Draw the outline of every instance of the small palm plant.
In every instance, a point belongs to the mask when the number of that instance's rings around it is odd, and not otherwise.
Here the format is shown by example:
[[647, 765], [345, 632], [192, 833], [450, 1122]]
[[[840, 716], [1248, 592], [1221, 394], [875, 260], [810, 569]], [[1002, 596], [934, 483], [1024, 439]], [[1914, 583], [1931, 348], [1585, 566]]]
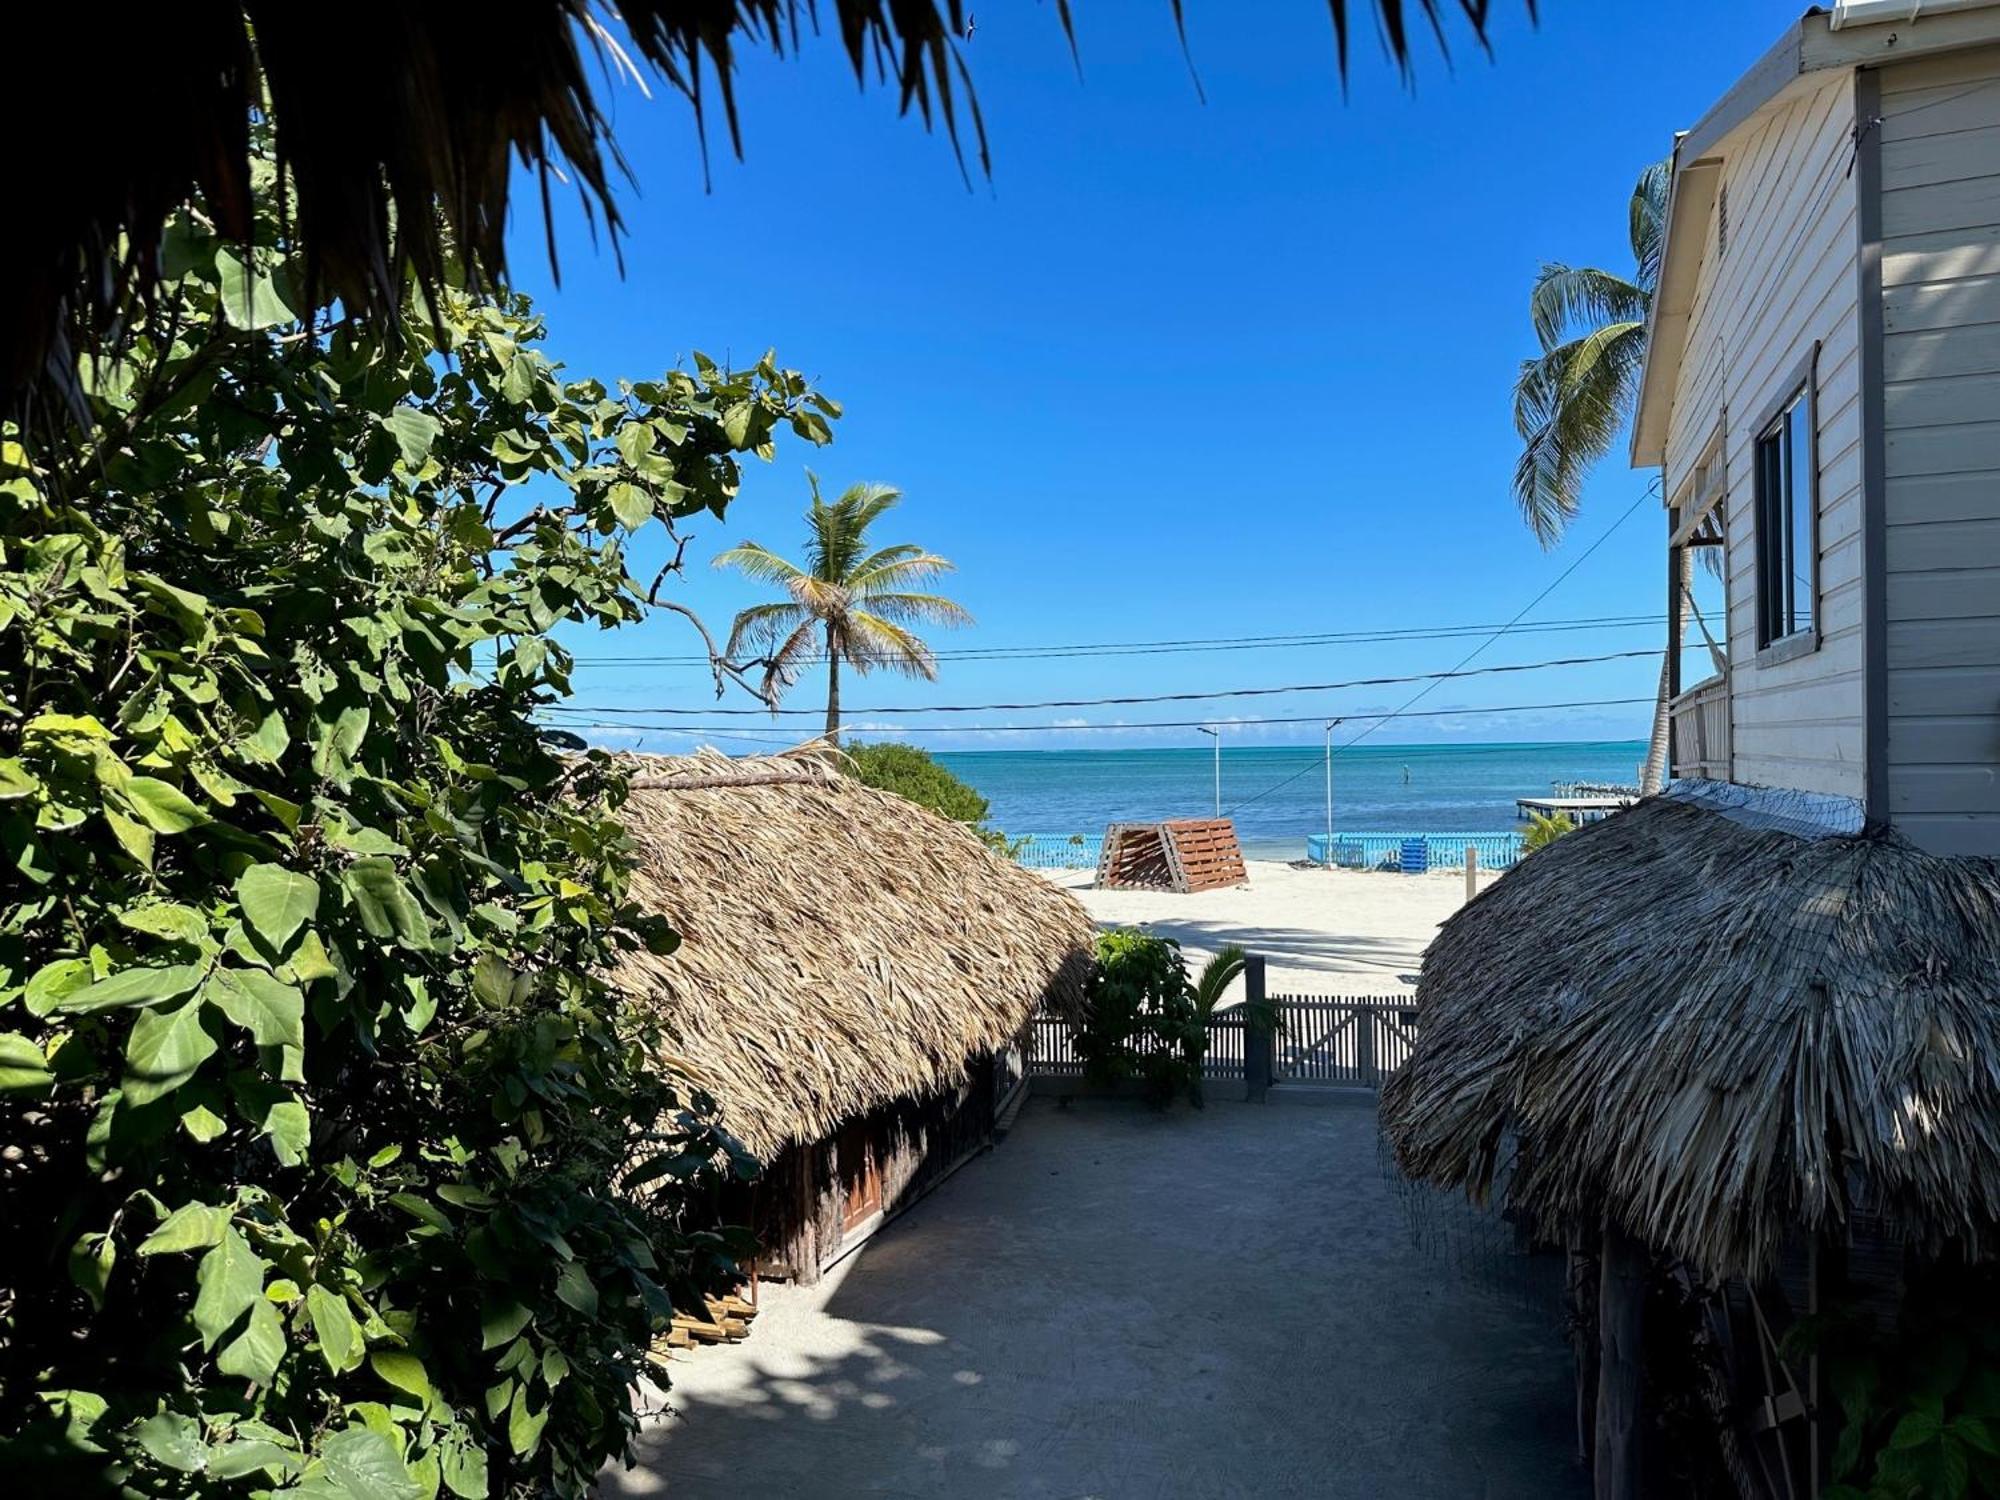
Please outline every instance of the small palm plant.
[[1198, 1106], [1203, 1105], [1203, 1065], [1208, 1046], [1209, 1022], [1227, 990], [1243, 972], [1246, 965], [1246, 952], [1240, 945], [1230, 944], [1221, 948], [1207, 961], [1195, 983], [1193, 994], [1193, 1023], [1182, 1039], [1191, 1101]]
[[868, 551], [867, 529], [902, 498], [898, 490], [881, 484], [851, 486], [829, 505], [822, 499], [817, 478], [809, 474], [812, 498], [803, 568], [753, 541], [725, 550], [714, 562], [783, 589], [788, 599], [744, 609], [734, 620], [725, 655], [740, 661], [744, 652], [758, 652], [764, 668], [763, 692], [773, 706], [806, 665], [823, 660], [828, 670], [826, 736], [837, 743], [840, 730], [840, 682], [843, 663], [863, 675], [877, 667], [934, 680], [937, 669], [932, 649], [909, 628], [923, 623], [954, 627], [972, 624], [972, 616], [953, 600], [914, 587], [955, 569], [949, 560], [910, 542]]
[[1563, 836], [1575, 830], [1578, 825], [1567, 814], [1557, 812], [1548, 814], [1530, 813], [1530, 825], [1522, 839], [1523, 853], [1532, 853], [1547, 846]]

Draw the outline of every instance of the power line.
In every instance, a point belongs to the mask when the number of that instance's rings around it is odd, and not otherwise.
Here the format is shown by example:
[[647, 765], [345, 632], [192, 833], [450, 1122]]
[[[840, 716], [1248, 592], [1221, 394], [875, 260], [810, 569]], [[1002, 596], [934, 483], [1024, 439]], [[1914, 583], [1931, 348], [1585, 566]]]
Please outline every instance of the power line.
[[[1657, 650], [1643, 649], [1502, 665], [1465, 670], [1464, 663], [1448, 672], [1415, 674], [1253, 688], [1085, 699], [960, 705], [901, 706], [843, 709], [843, 713], [854, 716], [973, 713], [1134, 705], [1167, 702], [1184, 702], [1386, 686], [1426, 681], [1434, 687], [1440, 682], [1456, 678], [1513, 673], [1599, 663], [1658, 655]], [[575, 711], [619, 715], [665, 714], [746, 717], [781, 716], [821, 716], [822, 709], [679, 707], [665, 705], [634, 708], [609, 707], [581, 708]]]
[[[1579, 568], [1650, 498], [1658, 498], [1660, 480], [1654, 479], [1619, 518], [1512, 618], [1461, 660], [1453, 670], [1460, 671], [1509, 631]], [[1397, 716], [1391, 715], [1360, 732], [1342, 748], [1349, 748]], [[1438, 684], [1432, 682], [1413, 695], [1398, 712], [1405, 711], [1428, 695]]]
[[[1515, 615], [1459, 662], [1453, 672], [1461, 671], [1496, 641], [1506, 634], [1597, 551], [1648, 498], [1657, 498], [1660, 483], [1656, 478], [1623, 514], [1560, 574]], [[1339, 748], [1350, 749], [1386, 724], [1401, 716], [1424, 717], [1422, 713], [1409, 713], [1413, 706], [1436, 688], [1442, 677], [1429, 683], [1414, 694], [1395, 712], [1383, 716], [1345, 715], [1341, 718], [1371, 718], [1370, 724]], [[1318, 767], [1309, 766], [1232, 805], [1230, 815], [1300, 779]]]
[[[982, 661], [1043, 660], [1083, 657], [1204, 653], [1460, 639], [1495, 629], [1492, 625], [1465, 625], [1261, 636], [1173, 639], [1149, 641], [1069, 643], [1049, 645], [986, 646], [936, 650], [931, 655], [939, 662], [968, 663]], [[1518, 635], [1658, 626], [1657, 614], [1566, 618], [1517, 627]], [[645, 665], [710, 667], [710, 658], [701, 654], [655, 655], [636, 654], [603, 656], [573, 655], [575, 666], [600, 667]], [[844, 654], [843, 661], [887, 662], [890, 658], [880, 653]], [[824, 664], [828, 658], [822, 651], [794, 659], [800, 665]]]
[[[1325, 722], [1326, 713], [1306, 715], [1249, 717], [1224, 720], [1141, 721], [1121, 723], [1046, 723], [1027, 725], [952, 724], [948, 725], [896, 725], [896, 734], [946, 733], [1026, 733], [1116, 731], [1151, 729], [1182, 729], [1217, 726], [1248, 727]], [[1656, 698], [1650, 696], [1526, 704], [1491, 705], [1416, 711], [1394, 710], [1377, 714], [1353, 713], [1340, 716], [1345, 720], [1356, 721], [1402, 717], [1426, 718], [1652, 704]], [[734, 735], [734, 726], [636, 724], [629, 721], [569, 721], [557, 726], [572, 729], [602, 729], [629, 732], [640, 730]], [[847, 723], [842, 732], [849, 734], [869, 732]], [[550, 710], [579, 714], [590, 710]], [[1316, 758], [1308, 769], [1318, 769], [1320, 763]]]

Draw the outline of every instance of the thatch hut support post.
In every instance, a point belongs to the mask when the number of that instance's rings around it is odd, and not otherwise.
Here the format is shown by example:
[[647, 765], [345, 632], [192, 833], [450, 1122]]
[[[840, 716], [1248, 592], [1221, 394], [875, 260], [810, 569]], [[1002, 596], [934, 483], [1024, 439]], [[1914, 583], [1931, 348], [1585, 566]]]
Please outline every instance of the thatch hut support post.
[[1596, 1407], [1599, 1367], [1598, 1296], [1599, 1260], [1580, 1232], [1570, 1237], [1566, 1265], [1572, 1344], [1575, 1361], [1575, 1415], [1578, 1458], [1584, 1467], [1594, 1472]]
[[1267, 988], [1267, 963], [1265, 955], [1252, 953], [1245, 956], [1244, 1067], [1247, 1102], [1265, 1103], [1275, 1074], [1274, 1032]]
[[1594, 1456], [1594, 1493], [1597, 1500], [1639, 1500], [1642, 1493], [1641, 1406], [1644, 1371], [1644, 1309], [1651, 1259], [1644, 1244], [1618, 1224], [1607, 1219], [1603, 1239], [1598, 1307], [1599, 1359]]

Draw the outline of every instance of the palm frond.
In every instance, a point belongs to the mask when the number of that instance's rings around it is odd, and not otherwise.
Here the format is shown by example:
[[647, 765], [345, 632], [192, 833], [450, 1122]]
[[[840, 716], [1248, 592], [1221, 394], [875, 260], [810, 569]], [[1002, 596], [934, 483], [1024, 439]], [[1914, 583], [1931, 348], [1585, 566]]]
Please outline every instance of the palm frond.
[[896, 592], [860, 596], [868, 612], [900, 624], [928, 624], [956, 628], [969, 626], [975, 623], [973, 616], [955, 601], [933, 594], [906, 592]]
[[785, 636], [812, 618], [798, 604], [786, 602], [756, 605], [742, 610], [735, 616], [724, 652], [726, 657], [736, 661], [746, 652], [767, 655], [772, 654], [771, 648]]
[[821, 622], [808, 618], [799, 623], [768, 656], [763, 683], [763, 696], [772, 707], [776, 707], [784, 692], [795, 683], [803, 667], [815, 660], [820, 650]]
[[1579, 507], [1582, 483], [1589, 467], [1610, 451], [1635, 394], [1645, 341], [1644, 324], [1626, 323], [1604, 328], [1524, 363], [1515, 388], [1515, 422], [1526, 446], [1515, 470], [1514, 493], [1526, 522], [1545, 546], [1553, 546]]
[[1637, 268], [1635, 282], [1649, 294], [1656, 288], [1660, 270], [1666, 231], [1666, 216], [1672, 181], [1672, 158], [1650, 164], [1640, 175], [1629, 204], [1629, 228], [1631, 244]]
[[747, 541], [717, 554], [712, 565], [718, 568], [734, 568], [753, 580], [788, 587], [801, 575], [801, 570], [793, 563], [754, 541]]
[[1559, 263], [1547, 263], [1540, 269], [1530, 299], [1531, 322], [1545, 352], [1578, 334], [1606, 323], [1644, 321], [1651, 300], [1647, 291], [1621, 277], [1594, 267], [1572, 267]]
[[935, 679], [938, 666], [930, 647], [910, 631], [872, 611], [856, 609], [848, 612], [843, 623], [841, 654], [853, 665], [858, 674], [879, 667], [906, 675]]
[[862, 566], [849, 578], [849, 589], [856, 598], [871, 598], [956, 571], [956, 565], [948, 559], [911, 546], [906, 555], [876, 566]]
[[1217, 950], [1203, 967], [1194, 986], [1194, 999], [1196, 1010], [1205, 1024], [1229, 987], [1246, 967], [1247, 957], [1243, 946], [1230, 944]]

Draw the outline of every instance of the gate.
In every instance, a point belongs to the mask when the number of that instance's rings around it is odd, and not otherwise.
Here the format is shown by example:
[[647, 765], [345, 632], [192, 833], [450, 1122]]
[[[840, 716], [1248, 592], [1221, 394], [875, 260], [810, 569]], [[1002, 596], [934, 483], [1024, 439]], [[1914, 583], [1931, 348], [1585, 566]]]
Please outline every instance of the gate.
[[1273, 995], [1270, 1001], [1276, 1016], [1273, 1082], [1374, 1087], [1405, 1064], [1417, 1040], [1415, 1001], [1405, 996], [1357, 996]]

